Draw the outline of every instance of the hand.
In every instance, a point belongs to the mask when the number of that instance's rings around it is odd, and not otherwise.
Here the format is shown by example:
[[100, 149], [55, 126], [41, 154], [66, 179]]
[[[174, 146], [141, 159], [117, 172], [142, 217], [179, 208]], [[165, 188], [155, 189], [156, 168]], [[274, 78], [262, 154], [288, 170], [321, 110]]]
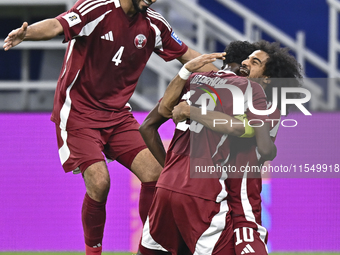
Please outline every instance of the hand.
[[213, 62], [217, 59], [221, 59], [223, 60], [226, 53], [224, 52], [222, 53], [218, 53], [204, 54], [197, 57], [191, 60], [184, 65], [187, 70], [191, 72], [195, 72], [196, 71], [205, 65]]
[[172, 112], [172, 116], [173, 120], [174, 121], [176, 125], [180, 122], [185, 120], [188, 118], [190, 118], [190, 107], [185, 100], [181, 102], [175, 106]]
[[24, 22], [22, 26], [19, 28], [11, 31], [8, 35], [4, 41], [3, 49], [6, 51], [22, 42], [24, 39], [26, 35], [28, 24], [27, 22]]

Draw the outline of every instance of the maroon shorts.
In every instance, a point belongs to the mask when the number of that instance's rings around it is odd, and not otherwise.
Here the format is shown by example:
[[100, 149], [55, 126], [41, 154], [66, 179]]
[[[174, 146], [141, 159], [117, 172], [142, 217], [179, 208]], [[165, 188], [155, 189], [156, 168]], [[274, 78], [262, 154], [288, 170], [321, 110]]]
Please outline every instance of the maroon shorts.
[[127, 168], [130, 168], [133, 160], [140, 151], [147, 148], [139, 132], [139, 124], [130, 112], [127, 112], [126, 118], [123, 118], [121, 122], [114, 126], [99, 129], [87, 128], [66, 131], [60, 129], [60, 127], [56, 125], [57, 138], [60, 158], [63, 167], [66, 172], [74, 171], [75, 173], [79, 172], [83, 172], [93, 163], [105, 160], [105, 156], [109, 160], [116, 160]]
[[173, 255], [178, 254], [182, 255], [191, 254], [234, 254], [233, 229], [228, 206], [226, 200], [219, 203], [175, 192], [158, 187], [146, 222], [144, 226], [143, 231], [141, 251], [143, 255], [155, 254], [153, 250], [169, 251]]

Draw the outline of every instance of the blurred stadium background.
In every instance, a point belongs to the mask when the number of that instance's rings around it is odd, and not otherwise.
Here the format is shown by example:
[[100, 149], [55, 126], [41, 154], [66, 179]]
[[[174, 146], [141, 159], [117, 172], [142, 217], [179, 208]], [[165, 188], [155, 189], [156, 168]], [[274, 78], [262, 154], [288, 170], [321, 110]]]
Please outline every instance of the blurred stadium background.
[[[263, 224], [269, 229], [269, 249], [273, 252], [329, 252], [340, 253], [340, 172], [335, 172], [336, 165], [340, 163], [340, 156], [338, 127], [340, 123], [339, 102], [340, 92], [339, 51], [339, 22], [340, 0], [306, 0], [284, 1], [258, 0], [158, 0], [153, 7], [164, 15], [176, 31], [177, 35], [191, 47], [202, 53], [223, 50], [225, 45], [234, 40], [256, 41], [262, 39], [277, 41], [290, 48], [305, 70], [305, 86], [313, 95], [307, 106], [313, 116], [305, 116], [296, 112], [288, 116], [299, 121], [295, 128], [280, 127], [277, 140], [278, 156], [272, 164], [279, 166], [302, 165], [327, 165], [328, 173], [332, 167], [334, 173], [327, 175], [315, 172], [307, 174], [264, 178], [263, 187]], [[64, 174], [59, 161], [53, 123], [49, 120], [57, 78], [59, 74], [65, 48], [61, 37], [47, 42], [26, 42], [8, 52], [0, 51], [0, 161], [2, 178], [0, 184], [0, 251], [83, 251], [83, 243], [80, 210], [85, 189], [80, 175]], [[138, 215], [139, 182], [126, 169], [115, 163], [109, 164], [112, 183], [107, 208], [108, 213], [104, 244], [104, 251], [117, 252], [134, 252], [140, 236], [141, 226]], [[23, 21], [33, 22], [55, 16], [71, 7], [75, 0], [0, 0], [0, 36], [1, 42], [12, 29], [19, 27]], [[152, 56], [139, 82], [136, 92], [130, 101], [138, 120], [142, 122], [148, 112], [162, 95], [168, 83], [180, 68], [176, 61], [165, 63], [157, 56]], [[170, 122], [160, 130], [165, 144], [171, 140], [174, 125]]]

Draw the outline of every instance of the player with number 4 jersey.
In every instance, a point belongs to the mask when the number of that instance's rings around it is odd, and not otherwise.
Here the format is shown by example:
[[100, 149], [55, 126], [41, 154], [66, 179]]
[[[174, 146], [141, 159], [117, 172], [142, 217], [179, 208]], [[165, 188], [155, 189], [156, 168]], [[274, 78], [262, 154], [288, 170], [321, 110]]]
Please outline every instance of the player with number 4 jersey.
[[[66, 130], [76, 129], [84, 127], [99, 128], [115, 125], [120, 120], [123, 109], [128, 108], [126, 104], [134, 92], [138, 80], [150, 56], [154, 52], [167, 61], [180, 57], [187, 51], [188, 47], [179, 40], [169, 24], [160, 14], [149, 8], [146, 12], [130, 18], [125, 13], [119, 1], [106, 1], [106, 4], [99, 4], [95, 5], [95, 1], [78, 1], [72, 9], [56, 18], [63, 27], [65, 42], [69, 42], [57, 88], [52, 118], [57, 124], [66, 123]], [[67, 100], [71, 100], [66, 113]]]
[[[105, 159], [116, 160], [134, 173], [142, 182], [140, 197], [139, 211], [142, 222], [144, 223], [153, 197], [156, 183], [162, 168], [147, 148], [138, 130], [139, 125], [133, 116], [127, 103], [134, 91], [138, 80], [150, 57], [153, 52], [166, 61], [177, 59], [183, 64], [201, 54], [189, 48], [177, 36], [170, 25], [161, 14], [149, 8], [157, 0], [78, 0], [71, 9], [55, 18], [47, 19], [30, 25], [26, 22], [19, 28], [9, 33], [3, 46], [6, 51], [26, 40], [37, 41], [51, 39], [61, 34], [68, 45], [55, 93], [54, 104], [51, 120], [55, 122], [60, 159], [65, 172], [82, 173], [86, 188], [86, 192], [82, 209], [82, 219], [85, 241], [86, 255], [101, 254], [104, 229], [106, 218], [106, 202], [110, 187], [110, 178]], [[218, 70], [213, 64], [204, 67], [201, 71]]]

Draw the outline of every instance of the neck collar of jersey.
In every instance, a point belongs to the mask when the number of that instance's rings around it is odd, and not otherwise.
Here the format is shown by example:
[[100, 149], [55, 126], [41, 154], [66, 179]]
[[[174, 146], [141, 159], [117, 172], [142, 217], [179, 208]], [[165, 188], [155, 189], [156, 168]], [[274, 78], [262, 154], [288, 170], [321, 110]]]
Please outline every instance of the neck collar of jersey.
[[229, 70], [220, 70], [216, 73], [224, 73], [237, 75], [235, 73]]

